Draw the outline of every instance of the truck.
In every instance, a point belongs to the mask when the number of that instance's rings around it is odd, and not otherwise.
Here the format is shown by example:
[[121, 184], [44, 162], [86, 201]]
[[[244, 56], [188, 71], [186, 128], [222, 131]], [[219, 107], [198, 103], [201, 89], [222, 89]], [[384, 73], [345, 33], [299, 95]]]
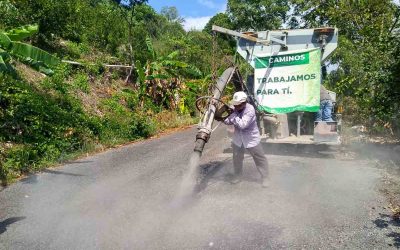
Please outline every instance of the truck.
[[[333, 121], [315, 121], [315, 114], [320, 108], [320, 89], [322, 81], [322, 66], [336, 48], [338, 44], [338, 29], [334, 27], [325, 27], [310, 29], [295, 29], [264, 31], [252, 31], [240, 32], [213, 25], [213, 31], [233, 36], [237, 43], [236, 52], [255, 70], [244, 82], [236, 66], [226, 69], [216, 82], [212, 91], [212, 95], [197, 99], [207, 101], [203, 111], [203, 115], [199, 124], [194, 151], [201, 153], [213, 130], [213, 124], [216, 112], [223, 106], [229, 106], [221, 100], [226, 85], [231, 81], [235, 86], [235, 90], [248, 92], [249, 101], [257, 111], [258, 122], [262, 139], [268, 143], [328, 144], [336, 145], [340, 144], [341, 114], [341, 109], [338, 105], [333, 106]], [[328, 91], [330, 98], [336, 104], [336, 92]]]

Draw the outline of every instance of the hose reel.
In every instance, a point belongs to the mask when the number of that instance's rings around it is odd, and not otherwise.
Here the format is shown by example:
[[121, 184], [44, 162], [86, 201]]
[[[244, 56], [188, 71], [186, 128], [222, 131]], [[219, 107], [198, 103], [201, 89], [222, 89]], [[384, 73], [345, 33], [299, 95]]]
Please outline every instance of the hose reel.
[[[210, 105], [214, 105], [216, 106], [216, 110], [214, 115], [214, 119], [218, 121], [222, 121], [226, 119], [233, 112], [232, 108], [223, 101], [221, 99], [215, 98], [211, 96], [202, 96], [197, 99], [195, 103], [197, 109], [203, 116], [206, 112], [206, 111]], [[200, 106], [200, 101], [201, 101], [206, 99], [207, 103], [204, 108]]]

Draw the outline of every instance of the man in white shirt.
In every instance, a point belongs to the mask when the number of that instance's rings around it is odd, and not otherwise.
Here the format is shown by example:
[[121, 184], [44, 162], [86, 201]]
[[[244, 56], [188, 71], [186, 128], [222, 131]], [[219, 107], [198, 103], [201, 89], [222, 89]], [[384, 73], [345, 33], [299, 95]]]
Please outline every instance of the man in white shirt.
[[268, 172], [268, 162], [260, 142], [260, 135], [256, 120], [256, 115], [254, 107], [247, 102], [247, 94], [242, 91], [235, 93], [231, 102], [234, 107], [234, 111], [224, 121], [225, 124], [230, 125], [234, 125], [234, 132], [232, 140], [234, 173], [234, 177], [231, 183], [239, 183], [243, 170], [243, 163], [245, 148], [251, 155], [256, 165], [256, 167], [262, 178], [262, 186], [267, 187], [269, 183]]

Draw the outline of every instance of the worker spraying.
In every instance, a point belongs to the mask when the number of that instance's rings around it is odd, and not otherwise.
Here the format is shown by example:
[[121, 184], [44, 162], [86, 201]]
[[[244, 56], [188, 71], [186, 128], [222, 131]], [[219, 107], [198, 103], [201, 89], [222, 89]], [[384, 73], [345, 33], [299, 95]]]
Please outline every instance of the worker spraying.
[[[321, 65], [336, 48], [338, 39], [338, 29], [329, 27], [298, 30], [285, 30], [249, 32], [243, 33], [238, 32], [213, 25], [212, 32], [218, 32], [234, 36], [237, 41], [237, 52], [254, 70], [254, 82], [250, 84], [252, 91], [247, 93], [251, 95], [250, 99], [259, 111], [263, 112], [261, 119], [266, 120], [267, 113], [280, 114], [282, 121], [278, 121], [281, 125], [283, 135], [289, 134], [287, 114], [296, 111], [300, 111], [297, 115], [297, 137], [301, 136], [301, 112], [317, 112], [320, 107], [319, 97]], [[209, 95], [200, 97], [196, 101], [196, 106], [202, 115], [198, 128], [194, 148], [190, 159], [188, 175], [188, 183], [196, 183], [199, 161], [205, 146], [216, 127], [212, 127], [215, 119], [235, 126], [234, 136], [232, 141], [233, 153], [234, 177], [231, 182], [236, 183], [240, 181], [243, 165], [244, 154], [246, 150], [251, 154], [262, 179], [263, 186], [268, 186], [268, 163], [260, 143], [260, 133], [256, 124], [255, 108], [247, 102], [247, 95], [243, 92], [236, 92], [232, 102], [234, 109], [226, 115], [221, 115], [220, 109], [225, 110], [229, 107], [223, 102], [222, 98], [225, 87], [232, 80], [237, 90], [245, 90], [244, 84], [236, 66], [232, 66], [223, 72], [214, 85]], [[325, 134], [325, 130], [332, 131], [332, 124], [327, 124], [322, 129]], [[193, 189], [188, 185], [181, 189], [188, 190]], [[314, 136], [314, 142], [321, 142]], [[334, 141], [338, 141], [336, 131]], [[205, 101], [204, 105], [198, 105]]]
[[260, 135], [257, 123], [256, 113], [254, 107], [247, 102], [247, 94], [241, 91], [234, 93], [232, 101], [230, 103], [234, 108], [230, 115], [225, 119], [221, 119], [217, 114], [214, 119], [222, 121], [227, 125], [234, 125], [234, 132], [232, 140], [234, 174], [231, 180], [231, 183], [235, 184], [240, 182], [243, 170], [243, 163], [245, 150], [247, 150], [253, 158], [257, 169], [261, 176], [261, 181], [262, 187], [268, 187], [269, 183], [268, 162], [260, 142]]

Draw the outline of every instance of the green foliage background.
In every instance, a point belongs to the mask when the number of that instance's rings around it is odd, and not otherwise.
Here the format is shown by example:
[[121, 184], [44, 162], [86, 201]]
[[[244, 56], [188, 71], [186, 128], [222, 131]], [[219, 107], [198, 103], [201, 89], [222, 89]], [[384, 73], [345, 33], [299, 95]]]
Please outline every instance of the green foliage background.
[[303, 23], [300, 27], [333, 26], [338, 27], [340, 35], [338, 48], [328, 63], [338, 66], [327, 76], [326, 83], [341, 97], [347, 119], [357, 124], [362, 124], [367, 126], [371, 132], [400, 135], [399, 120], [400, 89], [399, 66], [399, 47], [400, 43], [399, 28], [400, 7], [390, 0], [376, 1], [309, 1], [295, 0], [296, 13], [302, 17]]
[[[19, 58], [14, 58], [9, 62], [16, 70], [17, 75], [0, 74], [0, 180], [5, 184], [24, 173], [29, 173], [87, 152], [89, 152], [151, 136], [158, 132], [169, 128], [191, 124], [196, 121], [194, 103], [196, 97], [201, 95], [209, 82], [201, 80], [202, 76], [210, 73], [211, 56], [204, 57], [211, 49], [211, 35], [199, 31], [185, 32], [182, 26], [182, 19], [173, 7], [164, 8], [162, 14], [158, 14], [148, 5], [133, 0], [130, 6], [121, 5], [114, 1], [89, 1], [83, 0], [61, 1], [42, 0], [36, 1], [19, 1], [5, 0], [0, 3], [0, 12], [2, 16], [0, 23], [0, 30], [7, 31], [28, 24], [38, 24], [40, 30], [25, 41], [48, 51], [64, 59], [78, 61], [84, 66], [69, 66], [62, 64], [55, 68], [53, 76], [45, 77], [21, 65]], [[103, 64], [116, 64], [129, 65], [135, 63], [131, 77], [125, 81], [128, 70], [106, 69]]]

